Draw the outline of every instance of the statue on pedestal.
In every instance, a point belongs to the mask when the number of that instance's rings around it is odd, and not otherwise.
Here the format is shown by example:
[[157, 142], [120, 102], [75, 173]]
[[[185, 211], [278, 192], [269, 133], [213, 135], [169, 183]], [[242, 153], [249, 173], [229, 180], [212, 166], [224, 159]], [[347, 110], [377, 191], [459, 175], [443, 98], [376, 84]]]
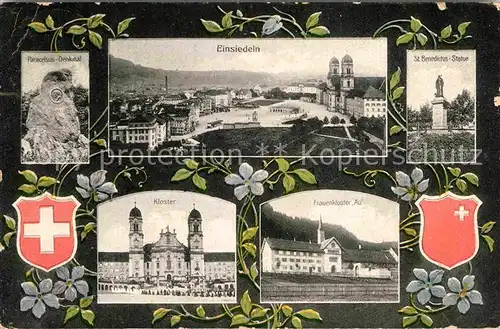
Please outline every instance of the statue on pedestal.
[[438, 75], [438, 77], [436, 81], [436, 91], [435, 96], [438, 97], [444, 97], [443, 94], [444, 81], [443, 80], [441, 75]]

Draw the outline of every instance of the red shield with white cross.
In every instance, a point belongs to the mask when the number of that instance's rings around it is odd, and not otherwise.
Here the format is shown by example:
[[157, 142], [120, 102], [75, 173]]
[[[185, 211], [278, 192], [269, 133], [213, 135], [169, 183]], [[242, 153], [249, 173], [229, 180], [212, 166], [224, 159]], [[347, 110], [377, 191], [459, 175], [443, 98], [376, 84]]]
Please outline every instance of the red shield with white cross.
[[439, 196], [430, 196], [424, 195], [415, 202], [420, 211], [421, 219], [420, 248], [423, 255], [431, 262], [449, 270], [471, 260], [477, 253], [479, 246], [479, 242], [477, 218], [478, 209], [482, 203], [475, 195], [465, 196], [460, 196], [451, 192], [447, 192]]
[[77, 247], [77, 237], [75, 221], [75, 217], [77, 209], [80, 205], [74, 196], [66, 197], [55, 197], [47, 192], [37, 197], [21, 197], [12, 205], [17, 209], [18, 217], [17, 248], [20, 256], [25, 262], [33, 266], [48, 272], [68, 262], [74, 257]]

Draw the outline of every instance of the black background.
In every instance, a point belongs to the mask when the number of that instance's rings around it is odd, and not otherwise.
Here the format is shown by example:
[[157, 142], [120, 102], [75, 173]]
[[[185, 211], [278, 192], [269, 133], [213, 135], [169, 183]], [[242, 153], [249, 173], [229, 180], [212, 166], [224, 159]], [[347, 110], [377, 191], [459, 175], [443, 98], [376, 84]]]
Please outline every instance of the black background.
[[[491, 220], [497, 220], [497, 206], [499, 202], [498, 155], [499, 117], [492, 101], [498, 90], [499, 16], [496, 7], [486, 4], [448, 4], [448, 10], [440, 11], [435, 4], [350, 4], [218, 4], [226, 11], [239, 9], [247, 16], [274, 13], [272, 5], [291, 14], [300, 22], [305, 22], [310, 14], [321, 10], [320, 23], [329, 28], [332, 37], [369, 37], [381, 24], [394, 19], [407, 19], [411, 16], [417, 17], [431, 29], [437, 32], [449, 24], [455, 27], [462, 22], [472, 21], [468, 31], [474, 38], [441, 49], [477, 49], [477, 147], [482, 150], [481, 165], [461, 166], [463, 170], [475, 172], [480, 178], [480, 187], [475, 193], [484, 203], [479, 212], [479, 225]], [[23, 181], [16, 172], [27, 167], [20, 164], [20, 50], [49, 50], [50, 35], [25, 30], [30, 21], [43, 21], [49, 13], [58, 25], [78, 17], [88, 17], [97, 13], [106, 13], [105, 21], [114, 27], [126, 17], [136, 17], [127, 30], [131, 37], [165, 38], [170, 37], [216, 37], [204, 31], [199, 18], [221, 21], [222, 15], [215, 4], [92, 4], [54, 4], [47, 6], [8, 3], [0, 6], [0, 101], [0, 167], [5, 178], [0, 185], [0, 213], [16, 217], [11, 205], [19, 195], [16, 190]], [[304, 326], [327, 327], [401, 327], [401, 317], [396, 310], [408, 304], [404, 288], [413, 277], [411, 271], [415, 267], [434, 269], [417, 251], [401, 251], [401, 304], [342, 304], [292, 305], [296, 309], [311, 307], [318, 310], [324, 322], [304, 322]], [[466, 315], [462, 315], [454, 308], [432, 316], [436, 326], [480, 327], [500, 325], [500, 312], [497, 307], [500, 275], [498, 251], [490, 254], [484, 242], [480, 240], [480, 251], [472, 262], [478, 290], [483, 294], [484, 306], [474, 305]], [[30, 267], [19, 260], [13, 240], [12, 247], [0, 253], [0, 324], [27, 328], [56, 328], [62, 326], [64, 311], [50, 310], [38, 321], [30, 312], [19, 311], [19, 302], [23, 295], [20, 285], [24, 280], [24, 272]], [[304, 166], [314, 172], [319, 183], [317, 187], [298, 185], [297, 191], [315, 188], [365, 191], [393, 199], [389, 181], [380, 177], [375, 188], [369, 190], [360, 180], [346, 175], [338, 170], [345, 167], [336, 160], [327, 166], [306, 161]], [[96, 327], [134, 328], [151, 326], [152, 312], [160, 305], [102, 305], [93, 304], [92, 308], [96, 314]], [[102, 51], [90, 46], [92, 123], [105, 107], [107, 98], [107, 34], [103, 31], [104, 45]], [[181, 165], [173, 163], [153, 166], [144, 164], [150, 177], [142, 190], [175, 189], [194, 190], [190, 182], [171, 183], [170, 178]], [[405, 46], [395, 46], [396, 32], [390, 31], [384, 35], [388, 37], [389, 57], [389, 73], [401, 66], [403, 84], [405, 79]], [[393, 157], [369, 163], [351, 161], [347, 166], [350, 170], [361, 171], [367, 168], [381, 168], [393, 173], [397, 170], [410, 171], [414, 167], [409, 165], [395, 166], [391, 164]], [[91, 234], [78, 249], [77, 258], [90, 269], [96, 269], [96, 234]], [[215, 174], [207, 178], [208, 190], [204, 193], [236, 202], [231, 189], [224, 183], [221, 175]], [[228, 327], [228, 321], [201, 323], [182, 320], [181, 325], [187, 327]], [[30, 166], [39, 175], [56, 176], [55, 166]], [[119, 195], [141, 190], [122, 180], [118, 184]], [[74, 173], [63, 187], [63, 195], [74, 194], [75, 178]], [[78, 171], [87, 175], [99, 168], [99, 160], [82, 167]], [[106, 165], [109, 179], [128, 163]], [[279, 190], [267, 192], [256, 200], [260, 202], [280, 196], [283, 192]], [[469, 269], [466, 264], [449, 274], [461, 278]], [[436, 194], [436, 185], [425, 166], [420, 166], [431, 180], [429, 194]], [[69, 38], [65, 37], [59, 46], [60, 50], [73, 50]], [[243, 278], [238, 281], [239, 293], [251, 288]], [[79, 319], [73, 319], [65, 327], [86, 327]], [[219, 306], [205, 306], [208, 315], [220, 311]], [[256, 167], [262, 165], [258, 159], [244, 159]], [[88, 277], [91, 293], [95, 294], [95, 281]], [[496, 227], [490, 235], [497, 241], [500, 237]], [[252, 300], [258, 300], [258, 292], [250, 289]], [[164, 321], [157, 326], [169, 327], [168, 322]], [[7, 228], [0, 226], [0, 231], [5, 233]], [[233, 160], [233, 169], [239, 164]], [[401, 214], [408, 210], [402, 206]]]

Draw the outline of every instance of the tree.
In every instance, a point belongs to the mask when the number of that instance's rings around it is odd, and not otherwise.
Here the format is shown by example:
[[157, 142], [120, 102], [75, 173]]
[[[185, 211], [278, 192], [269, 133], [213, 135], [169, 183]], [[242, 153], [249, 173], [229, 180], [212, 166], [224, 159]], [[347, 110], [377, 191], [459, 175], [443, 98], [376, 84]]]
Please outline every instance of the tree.
[[329, 120], [327, 116], [325, 116], [323, 120], [324, 125], [325, 124], [328, 124], [329, 122]]
[[351, 116], [350, 121], [351, 124], [356, 124], [357, 122], [357, 120], [355, 116], [353, 116], [355, 115]]
[[340, 122], [340, 121], [339, 117], [335, 116], [332, 116], [331, 121], [330, 119], [330, 123], [335, 124], [339, 124]]
[[465, 129], [463, 127], [469, 125], [474, 122], [475, 117], [474, 108], [474, 98], [472, 98], [468, 90], [464, 90], [450, 103], [448, 111], [448, 123], [451, 128]]
[[347, 122], [343, 119], [341, 119], [340, 122], [340, 124], [344, 124]]
[[431, 128], [433, 119], [432, 118], [432, 106], [428, 103], [424, 104], [426, 105], [421, 106], [419, 116], [419, 122], [421, 126], [422, 129], [426, 130]]

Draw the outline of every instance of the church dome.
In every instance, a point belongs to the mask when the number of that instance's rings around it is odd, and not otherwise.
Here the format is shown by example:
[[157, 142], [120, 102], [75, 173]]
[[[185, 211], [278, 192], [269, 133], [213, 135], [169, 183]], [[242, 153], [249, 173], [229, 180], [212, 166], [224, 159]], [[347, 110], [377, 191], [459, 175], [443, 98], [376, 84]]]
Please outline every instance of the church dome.
[[331, 58], [330, 63], [331, 64], [339, 64], [339, 61], [335, 56]]
[[142, 219], [142, 214], [140, 210], [135, 206], [134, 205], [134, 209], [133, 207], [130, 212], [129, 217], [141, 217]]
[[197, 209], [193, 208], [194, 209], [190, 212], [189, 217], [190, 218], [196, 218], [201, 219], [201, 214]]
[[342, 63], [353, 63], [353, 60], [351, 56], [347, 54], [342, 58]]

